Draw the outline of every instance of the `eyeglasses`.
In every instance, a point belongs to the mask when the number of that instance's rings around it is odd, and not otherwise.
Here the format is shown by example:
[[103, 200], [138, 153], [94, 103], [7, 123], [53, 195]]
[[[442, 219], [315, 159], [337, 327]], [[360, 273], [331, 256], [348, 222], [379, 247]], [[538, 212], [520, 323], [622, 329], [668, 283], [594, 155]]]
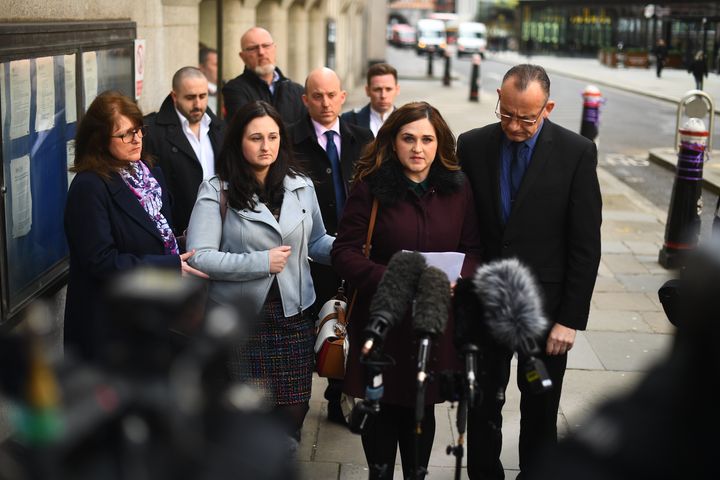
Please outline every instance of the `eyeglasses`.
[[536, 124], [544, 111], [549, 99], [547, 99], [541, 108], [540, 111], [534, 119], [523, 118], [513, 115], [504, 114], [499, 111], [499, 104], [500, 100], [499, 97], [495, 109], [495, 116], [503, 122], [511, 123], [513, 120], [517, 120], [520, 123], [526, 126], [532, 126]]
[[274, 42], [266, 42], [268, 43], [264, 43], [256, 45], [251, 46], [243, 49], [243, 51], [255, 54], [259, 52], [260, 48], [266, 50], [270, 48], [274, 45]]
[[111, 135], [112, 138], [121, 138], [122, 142], [127, 144], [132, 142], [136, 134], [139, 139], [141, 139], [146, 135], [147, 131], [146, 125], [141, 127], [130, 130], [123, 134]]

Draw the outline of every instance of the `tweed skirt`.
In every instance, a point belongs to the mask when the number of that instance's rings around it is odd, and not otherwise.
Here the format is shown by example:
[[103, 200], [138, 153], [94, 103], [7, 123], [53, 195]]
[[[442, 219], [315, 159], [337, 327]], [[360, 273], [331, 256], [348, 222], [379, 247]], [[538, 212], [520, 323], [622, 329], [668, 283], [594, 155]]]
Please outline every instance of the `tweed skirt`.
[[314, 367], [314, 326], [311, 320], [299, 314], [291, 317], [284, 317], [282, 305], [279, 299], [266, 301], [258, 321], [246, 342], [232, 352], [228, 368], [231, 379], [247, 382], [264, 390], [270, 394], [275, 405], [291, 405], [309, 401]]

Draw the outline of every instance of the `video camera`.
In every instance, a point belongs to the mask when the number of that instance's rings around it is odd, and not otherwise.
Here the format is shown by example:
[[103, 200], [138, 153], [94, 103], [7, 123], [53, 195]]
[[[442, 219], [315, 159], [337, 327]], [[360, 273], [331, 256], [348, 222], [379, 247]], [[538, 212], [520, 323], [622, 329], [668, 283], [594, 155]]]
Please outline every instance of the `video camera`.
[[225, 372], [225, 358], [230, 349], [237, 347], [245, 336], [243, 325], [235, 312], [224, 307], [211, 308], [205, 315], [206, 283], [181, 277], [172, 271], [138, 269], [118, 278], [109, 288], [107, 300], [108, 322], [110, 336], [96, 362], [88, 362], [69, 353], [62, 359], [47, 358], [44, 340], [49, 324], [49, 309], [38, 306], [31, 308], [25, 321], [12, 333], [0, 338], [0, 362], [17, 368], [0, 370], [0, 391], [13, 403], [15, 434], [0, 447], [0, 479], [154, 479], [251, 479], [274, 480], [298, 478], [288, 450], [288, 437], [281, 425], [271, 416], [263, 395], [249, 386], [230, 382]]

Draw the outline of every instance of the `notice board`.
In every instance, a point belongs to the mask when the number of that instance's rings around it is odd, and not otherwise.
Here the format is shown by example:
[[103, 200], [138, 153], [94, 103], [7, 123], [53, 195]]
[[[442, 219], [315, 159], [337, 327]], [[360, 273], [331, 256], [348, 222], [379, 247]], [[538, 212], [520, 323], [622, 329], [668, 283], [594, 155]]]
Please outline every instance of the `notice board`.
[[0, 24], [0, 155], [2, 166], [0, 170], [0, 276], [1, 285], [0, 329], [11, 325], [23, 308], [35, 297], [58, 289], [66, 282], [68, 266], [68, 249], [63, 226], [64, 208], [69, 184], [72, 178], [68, 170], [74, 159], [73, 141], [78, 120], [98, 93], [112, 88], [133, 97], [134, 47], [136, 28], [134, 22], [65, 22], [44, 24]]

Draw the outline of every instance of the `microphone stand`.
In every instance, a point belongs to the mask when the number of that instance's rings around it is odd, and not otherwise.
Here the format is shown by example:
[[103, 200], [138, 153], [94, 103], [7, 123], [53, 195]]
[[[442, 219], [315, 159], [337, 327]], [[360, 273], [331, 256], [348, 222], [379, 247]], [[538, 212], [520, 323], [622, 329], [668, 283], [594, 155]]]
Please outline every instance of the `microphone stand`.
[[420, 347], [418, 367], [415, 419], [416, 424], [415, 433], [413, 464], [413, 471], [416, 479], [422, 480], [427, 472], [426, 468], [419, 466], [419, 448], [420, 437], [422, 433], [422, 423], [424, 419], [425, 401], [425, 396], [428, 376], [426, 372], [427, 366], [425, 362], [429, 355], [430, 344], [430, 340], [429, 336], [423, 336], [419, 341]]
[[481, 392], [477, 388], [476, 381], [476, 357], [479, 350], [478, 347], [472, 344], [467, 344], [461, 348], [465, 357], [466, 367], [466, 374], [463, 378], [461, 391], [458, 401], [458, 408], [456, 418], [456, 426], [458, 434], [457, 445], [449, 445], [446, 449], [446, 453], [454, 455], [456, 460], [455, 465], [455, 480], [461, 480], [462, 464], [462, 459], [464, 455], [464, 438], [466, 430], [468, 411], [474, 406], [477, 396], [481, 396]]

